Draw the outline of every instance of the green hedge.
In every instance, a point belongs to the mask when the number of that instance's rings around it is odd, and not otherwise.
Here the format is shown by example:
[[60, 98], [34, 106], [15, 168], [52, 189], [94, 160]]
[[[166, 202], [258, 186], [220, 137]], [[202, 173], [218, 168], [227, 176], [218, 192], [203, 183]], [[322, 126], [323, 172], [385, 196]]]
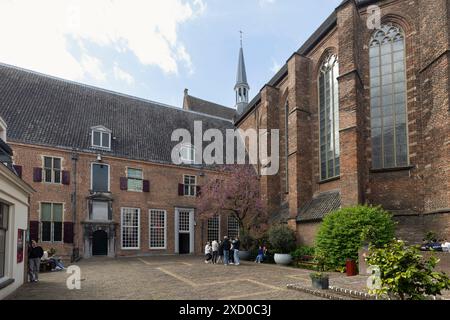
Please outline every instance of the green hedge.
[[325, 217], [319, 230], [316, 240], [316, 256], [321, 258], [326, 268], [331, 269], [336, 269], [344, 267], [347, 258], [358, 260], [358, 251], [366, 241], [378, 247], [390, 242], [394, 236], [395, 224], [390, 213], [384, 210], [380, 207], [364, 206], [360, 205], [355, 207], [344, 208], [330, 214]]

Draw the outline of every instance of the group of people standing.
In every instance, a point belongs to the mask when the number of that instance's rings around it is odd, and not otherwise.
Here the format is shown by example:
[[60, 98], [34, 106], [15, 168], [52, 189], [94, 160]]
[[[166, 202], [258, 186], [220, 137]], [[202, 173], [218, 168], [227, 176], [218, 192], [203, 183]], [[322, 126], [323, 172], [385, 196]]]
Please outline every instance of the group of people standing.
[[219, 241], [215, 240], [211, 242], [207, 242], [205, 246], [205, 263], [210, 263], [215, 264], [222, 263], [227, 266], [228, 264], [240, 265], [239, 251], [241, 245], [240, 241], [238, 237], [232, 240], [225, 236], [223, 241]]

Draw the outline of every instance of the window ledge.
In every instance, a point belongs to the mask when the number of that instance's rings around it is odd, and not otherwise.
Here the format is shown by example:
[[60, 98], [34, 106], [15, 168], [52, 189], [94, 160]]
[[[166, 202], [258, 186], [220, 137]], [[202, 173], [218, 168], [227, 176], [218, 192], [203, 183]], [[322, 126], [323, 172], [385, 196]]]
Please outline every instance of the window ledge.
[[323, 180], [319, 181], [319, 184], [325, 184], [329, 182], [340, 180], [340, 176], [335, 176], [337, 177], [330, 178]]
[[408, 166], [399, 167], [391, 168], [374, 169], [370, 169], [370, 172], [373, 173], [381, 173], [392, 172], [403, 171], [407, 171], [415, 168], [417, 166], [413, 165]]
[[11, 278], [8, 278], [4, 280], [0, 280], [0, 290], [7, 287], [8, 286], [14, 283], [15, 281], [15, 280]]

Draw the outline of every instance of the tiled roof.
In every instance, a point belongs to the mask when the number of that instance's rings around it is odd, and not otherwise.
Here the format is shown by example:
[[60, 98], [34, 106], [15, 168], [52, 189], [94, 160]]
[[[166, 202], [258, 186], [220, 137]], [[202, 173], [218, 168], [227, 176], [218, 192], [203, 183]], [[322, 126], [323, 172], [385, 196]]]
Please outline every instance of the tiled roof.
[[90, 147], [90, 128], [101, 125], [112, 130], [112, 139], [111, 152], [102, 152], [114, 156], [161, 163], [171, 163], [171, 149], [178, 143], [170, 141], [173, 130], [180, 128], [189, 130], [193, 138], [194, 121], [199, 120], [203, 122], [203, 131], [213, 127], [222, 130], [233, 128], [232, 122], [223, 119], [164, 105], [154, 102], [48, 76], [6, 65], [0, 64], [0, 115], [8, 125], [8, 139], [13, 142], [50, 146], [73, 150], [102, 153]]
[[300, 208], [297, 218], [297, 222], [306, 222], [319, 221], [323, 219], [326, 215], [340, 208], [341, 204], [340, 194], [339, 191], [331, 191], [329, 192], [322, 193], [315, 197], [310, 201]]
[[228, 120], [232, 120], [237, 110], [211, 102], [197, 98], [190, 95], [186, 95], [186, 100], [187, 98], [186, 104], [188, 102], [189, 110], [201, 113], [218, 117], [223, 118]]

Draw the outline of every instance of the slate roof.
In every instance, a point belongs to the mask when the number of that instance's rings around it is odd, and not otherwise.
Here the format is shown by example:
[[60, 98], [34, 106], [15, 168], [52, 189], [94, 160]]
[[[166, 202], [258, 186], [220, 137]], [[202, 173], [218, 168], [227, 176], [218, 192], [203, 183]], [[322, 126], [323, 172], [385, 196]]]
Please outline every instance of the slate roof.
[[186, 95], [187, 102], [189, 107], [189, 110], [201, 113], [218, 117], [223, 118], [228, 120], [232, 120], [236, 113], [236, 109], [226, 107], [215, 103], [197, 98], [190, 95]]
[[340, 208], [341, 204], [341, 200], [339, 191], [331, 191], [329, 192], [321, 193], [303, 206], [299, 210], [297, 218], [297, 222], [310, 222], [319, 221], [323, 219], [326, 215]]
[[[336, 26], [337, 20], [336, 10], [335, 9], [319, 27], [303, 44], [294, 54], [305, 55], [313, 49], [321, 40], [326, 34]], [[259, 91], [258, 93], [250, 102], [240, 115], [237, 115], [234, 120], [236, 124], [237, 124], [246, 117], [246, 115], [261, 101], [261, 95]], [[267, 85], [271, 86], [275, 86], [282, 80], [283, 80], [288, 73], [288, 68], [287, 63], [268, 81]], [[360, 7], [383, 1], [384, 0], [344, 0], [339, 4], [338, 8], [346, 3], [350, 1], [356, 1], [357, 6]]]
[[[193, 138], [194, 120], [203, 121], [203, 131], [213, 127], [222, 130], [234, 128], [232, 121], [164, 105], [158, 103], [52, 77], [0, 63], [0, 115], [8, 125], [8, 141], [96, 153], [101, 153], [119, 157], [162, 163], [171, 163], [171, 150], [178, 142], [171, 142], [171, 135], [174, 129], [183, 128], [189, 130]], [[102, 125], [111, 130], [113, 139], [110, 152], [100, 152], [90, 147], [90, 127]]]

